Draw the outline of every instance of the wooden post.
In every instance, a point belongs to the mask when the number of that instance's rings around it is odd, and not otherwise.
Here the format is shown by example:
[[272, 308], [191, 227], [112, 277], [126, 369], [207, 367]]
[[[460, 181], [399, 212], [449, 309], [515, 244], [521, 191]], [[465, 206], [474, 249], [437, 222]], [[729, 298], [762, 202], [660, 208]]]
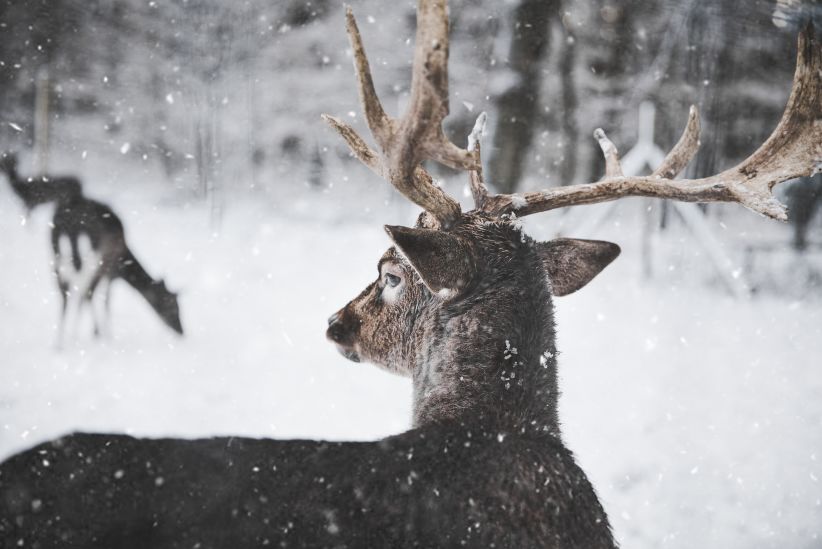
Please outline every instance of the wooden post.
[[35, 84], [34, 127], [34, 136], [35, 170], [40, 175], [47, 173], [48, 169], [49, 141], [50, 139], [49, 130], [49, 118], [50, 88], [49, 74], [48, 67], [44, 65], [38, 71]]

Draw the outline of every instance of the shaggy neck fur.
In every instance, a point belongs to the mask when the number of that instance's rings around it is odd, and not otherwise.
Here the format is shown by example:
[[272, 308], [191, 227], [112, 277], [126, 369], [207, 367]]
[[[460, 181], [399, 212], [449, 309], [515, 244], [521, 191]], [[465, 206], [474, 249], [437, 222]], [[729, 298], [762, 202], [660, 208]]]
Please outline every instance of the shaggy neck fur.
[[455, 419], [508, 432], [541, 431], [559, 435], [557, 408], [556, 352], [552, 302], [546, 277], [530, 240], [513, 227], [502, 231], [498, 226], [486, 236], [487, 256], [496, 259], [484, 266], [475, 287], [453, 302], [426, 308], [425, 318], [420, 320], [414, 355], [414, 419], [416, 427], [438, 421]]

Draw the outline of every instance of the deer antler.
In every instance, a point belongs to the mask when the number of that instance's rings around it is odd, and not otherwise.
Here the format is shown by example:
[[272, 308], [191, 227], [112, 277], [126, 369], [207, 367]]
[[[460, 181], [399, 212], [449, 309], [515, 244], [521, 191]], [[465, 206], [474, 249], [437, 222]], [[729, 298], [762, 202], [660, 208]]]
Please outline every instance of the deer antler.
[[417, 10], [417, 27], [409, 109], [402, 118], [396, 119], [386, 114], [376, 93], [359, 30], [350, 7], [346, 7], [346, 26], [353, 51], [360, 98], [368, 126], [382, 153], [377, 153], [369, 147], [354, 129], [337, 118], [327, 115], [322, 116], [345, 140], [355, 156], [377, 174], [391, 182], [402, 194], [434, 216], [445, 229], [450, 226], [462, 216], [459, 204], [433, 184], [432, 177], [419, 165], [423, 160], [430, 159], [454, 168], [469, 170], [477, 168], [479, 164], [476, 155], [455, 145], [445, 137], [441, 124], [449, 110], [448, 93], [448, 21], [446, 0], [419, 0]]
[[700, 179], [673, 179], [687, 164], [696, 153], [699, 143], [699, 124], [697, 110], [692, 106], [686, 128], [680, 140], [650, 177], [623, 177], [616, 149], [600, 128], [595, 133], [606, 160], [606, 174], [599, 182], [553, 188], [549, 190], [519, 194], [488, 195], [487, 191], [474, 192], [477, 209], [496, 215], [511, 213], [521, 216], [568, 206], [604, 202], [628, 196], [656, 197], [689, 202], [737, 202], [757, 213], [783, 221], [787, 219], [787, 209], [771, 194], [774, 186], [784, 181], [813, 174], [822, 170], [822, 50], [811, 23], [799, 34], [797, 64], [790, 97], [780, 122], [769, 138], [748, 158], [736, 166], [716, 175]]

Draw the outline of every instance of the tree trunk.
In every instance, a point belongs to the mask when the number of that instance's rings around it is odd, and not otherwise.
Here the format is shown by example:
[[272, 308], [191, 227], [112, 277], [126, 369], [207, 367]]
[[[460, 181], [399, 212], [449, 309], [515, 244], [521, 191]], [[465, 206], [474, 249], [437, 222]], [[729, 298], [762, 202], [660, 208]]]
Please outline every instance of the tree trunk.
[[562, 92], [561, 91], [562, 105], [561, 122], [563, 146], [564, 153], [560, 165], [560, 184], [565, 185], [572, 184], [575, 178], [577, 161], [576, 154], [579, 135], [578, 125], [576, 120], [578, 103], [576, 86], [573, 71], [576, 60], [576, 41], [575, 37], [569, 28], [565, 27], [565, 44], [559, 64]]
[[514, 82], [495, 98], [498, 111], [489, 166], [490, 179], [502, 193], [515, 192], [522, 176], [526, 156], [531, 144], [539, 101], [539, 92], [541, 81], [541, 62], [546, 54], [550, 40], [549, 19], [556, 13], [558, 1], [554, 0], [521, 0], [513, 12], [511, 41], [506, 67], [513, 73]]
[[719, 69], [726, 72], [735, 70], [733, 65], [725, 66], [719, 64], [720, 58], [726, 56], [726, 52], [734, 47], [735, 35], [727, 30], [722, 11], [723, 4], [703, 1], [694, 12], [690, 22], [688, 34], [692, 48], [688, 48], [686, 81], [697, 90], [697, 103], [702, 114], [702, 129], [701, 146], [696, 156], [686, 169], [685, 177], [698, 179], [718, 172], [717, 167], [723, 153], [723, 145], [727, 132], [727, 122], [737, 104], [725, 104], [720, 98]]
[[810, 223], [822, 204], [822, 175], [817, 174], [813, 177], [807, 177], [796, 180], [787, 187], [785, 197], [790, 213], [789, 220], [793, 229], [792, 247], [801, 253], [806, 250], [808, 242], [807, 234]]

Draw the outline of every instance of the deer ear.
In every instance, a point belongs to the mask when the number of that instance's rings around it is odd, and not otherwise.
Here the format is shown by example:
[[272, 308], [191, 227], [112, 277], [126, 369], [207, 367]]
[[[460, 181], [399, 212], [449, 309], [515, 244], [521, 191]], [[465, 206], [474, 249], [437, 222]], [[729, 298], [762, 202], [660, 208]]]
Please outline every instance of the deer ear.
[[588, 283], [619, 255], [620, 249], [618, 245], [604, 241], [561, 238], [536, 244], [536, 249], [550, 280], [553, 296], [563, 296], [577, 291]]
[[430, 291], [443, 297], [453, 297], [469, 285], [474, 273], [474, 262], [469, 249], [460, 239], [453, 235], [439, 230], [393, 226], [386, 226], [385, 229], [399, 251], [410, 263]]

